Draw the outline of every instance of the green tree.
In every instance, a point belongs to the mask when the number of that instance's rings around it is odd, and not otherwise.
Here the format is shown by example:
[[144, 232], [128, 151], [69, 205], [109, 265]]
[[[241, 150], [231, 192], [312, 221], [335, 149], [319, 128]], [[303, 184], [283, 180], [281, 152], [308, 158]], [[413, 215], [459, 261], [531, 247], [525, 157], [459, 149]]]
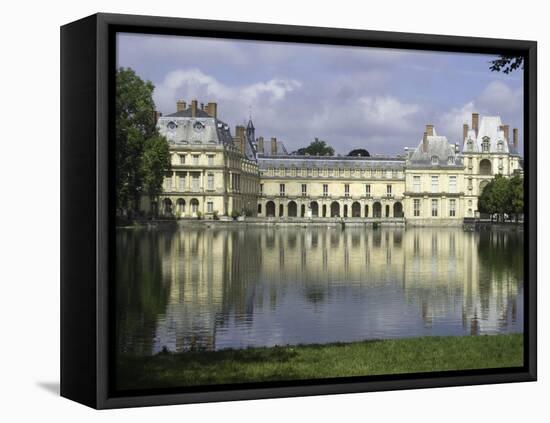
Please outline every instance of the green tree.
[[152, 97], [155, 86], [149, 81], [143, 81], [131, 68], [118, 68], [116, 78], [116, 190], [117, 210], [119, 214], [131, 213], [138, 210], [140, 197], [145, 194], [152, 197], [162, 190], [162, 173], [170, 168], [168, 145], [166, 139], [159, 134], [156, 128], [155, 105]]
[[331, 146], [326, 143], [326, 141], [320, 140], [316, 137], [314, 141], [310, 143], [308, 147], [298, 149], [294, 154], [303, 155], [321, 155], [319, 156], [330, 155], [330, 156], [334, 155], [334, 150]]
[[501, 72], [508, 74], [518, 69], [523, 69], [524, 61], [523, 57], [504, 55], [500, 55], [498, 59], [491, 61], [490, 70], [494, 72], [494, 71]]
[[516, 175], [510, 179], [511, 201], [511, 213], [515, 215], [515, 220], [518, 220], [519, 215], [523, 214], [524, 208], [524, 186], [523, 179], [518, 175]]
[[370, 153], [365, 149], [355, 149], [351, 151], [350, 151], [347, 156], [351, 156], [355, 157], [359, 156], [366, 157], [370, 157]]

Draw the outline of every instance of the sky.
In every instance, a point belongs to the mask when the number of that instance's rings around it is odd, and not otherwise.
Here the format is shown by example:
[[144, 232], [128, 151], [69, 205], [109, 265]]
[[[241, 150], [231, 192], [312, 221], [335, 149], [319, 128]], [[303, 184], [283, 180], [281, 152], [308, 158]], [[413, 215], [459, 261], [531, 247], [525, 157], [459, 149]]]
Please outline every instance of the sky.
[[245, 124], [251, 115], [258, 136], [268, 139], [274, 137], [284, 142], [289, 152], [308, 145], [316, 137], [326, 141], [341, 155], [355, 148], [364, 148], [373, 154], [401, 154], [405, 147], [416, 147], [421, 140], [426, 124], [434, 124], [437, 134], [446, 136], [451, 143], [462, 143], [462, 123], [471, 123], [471, 112], [477, 112], [482, 115], [501, 116], [503, 123], [520, 129], [520, 151], [523, 151], [523, 70], [507, 74], [489, 71], [492, 55], [305, 44], [124, 33], [117, 36], [117, 67], [131, 67], [143, 79], [152, 81], [155, 86], [153, 97], [158, 110], [165, 115], [175, 112], [178, 98], [188, 102], [194, 99], [205, 104], [211, 101], [218, 102], [218, 118], [230, 125], [234, 134], [234, 125]]

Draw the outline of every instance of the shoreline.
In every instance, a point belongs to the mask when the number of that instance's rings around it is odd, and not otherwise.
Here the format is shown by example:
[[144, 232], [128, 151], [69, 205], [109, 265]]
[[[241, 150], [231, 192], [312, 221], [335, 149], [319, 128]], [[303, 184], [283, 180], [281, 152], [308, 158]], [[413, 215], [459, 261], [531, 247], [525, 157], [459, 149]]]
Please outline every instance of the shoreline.
[[446, 222], [427, 224], [412, 223], [399, 219], [329, 218], [319, 218], [315, 219], [305, 218], [247, 218], [243, 220], [224, 220], [184, 218], [180, 219], [135, 220], [116, 225], [116, 229], [134, 229], [149, 228], [147, 229], [178, 227], [209, 227], [230, 228], [254, 226], [263, 227], [363, 227], [371, 229], [386, 228], [400, 228], [404, 229], [411, 228], [461, 228], [465, 231], [482, 231], [491, 230], [514, 231], [524, 231], [524, 222], [492, 222], [486, 221], [466, 222]]
[[124, 355], [117, 358], [118, 379], [119, 389], [177, 387], [235, 383], [244, 383], [340, 377], [366, 376], [511, 367], [523, 367], [523, 332], [497, 335], [423, 337], [383, 340], [372, 340], [343, 343], [313, 344], [266, 347], [254, 347], [243, 349], [226, 349], [217, 351], [171, 352], [161, 352], [151, 356], [143, 357]]

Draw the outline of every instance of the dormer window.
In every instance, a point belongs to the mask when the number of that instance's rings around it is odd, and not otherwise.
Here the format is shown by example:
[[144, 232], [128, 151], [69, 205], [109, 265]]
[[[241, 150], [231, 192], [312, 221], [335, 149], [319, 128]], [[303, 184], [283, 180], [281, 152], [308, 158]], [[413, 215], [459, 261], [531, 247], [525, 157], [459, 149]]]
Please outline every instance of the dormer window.
[[498, 153], [499, 152], [503, 152], [504, 150], [504, 145], [503, 140], [499, 140], [497, 146]]
[[490, 138], [488, 137], [484, 137], [482, 143], [482, 152], [489, 152], [490, 140]]
[[455, 163], [455, 157], [453, 156], [449, 156], [448, 159], [447, 163], [450, 165], [454, 165]]
[[436, 165], [440, 162], [439, 161], [438, 157], [434, 155], [434, 156], [431, 157], [431, 163], [432, 165]]
[[468, 139], [467, 142], [467, 149], [470, 151], [474, 150], [473, 149], [473, 141], [472, 139]]

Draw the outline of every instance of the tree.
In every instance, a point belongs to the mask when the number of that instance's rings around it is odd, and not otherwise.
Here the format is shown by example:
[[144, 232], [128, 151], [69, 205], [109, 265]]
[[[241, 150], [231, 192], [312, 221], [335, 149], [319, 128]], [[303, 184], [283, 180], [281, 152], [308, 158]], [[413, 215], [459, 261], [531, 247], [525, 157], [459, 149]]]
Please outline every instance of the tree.
[[346, 155], [351, 157], [351, 156], [355, 157], [359, 156], [366, 157], [370, 157], [370, 153], [365, 149], [355, 149], [351, 151]]
[[494, 72], [494, 71], [501, 72], [508, 74], [518, 69], [523, 69], [524, 61], [523, 57], [504, 55], [500, 55], [499, 58], [494, 60], [489, 63], [491, 63], [490, 70]]
[[115, 172], [117, 213], [126, 214], [139, 210], [140, 196], [146, 194], [152, 197], [162, 190], [162, 173], [170, 168], [169, 151], [166, 139], [159, 134], [156, 128], [155, 113], [155, 106], [152, 96], [155, 86], [149, 81], [144, 81], [130, 68], [118, 68], [116, 78], [116, 168]]
[[315, 141], [311, 142], [309, 146], [304, 148], [301, 148], [295, 151], [294, 154], [301, 155], [318, 155], [322, 156], [326, 155], [330, 155], [330, 156], [334, 155], [334, 149], [330, 146], [326, 144], [326, 142], [315, 137]]
[[523, 214], [524, 208], [524, 186], [523, 179], [518, 175], [516, 175], [510, 179], [511, 201], [510, 203], [511, 207], [511, 211], [515, 216], [515, 220], [518, 221], [519, 215]]

